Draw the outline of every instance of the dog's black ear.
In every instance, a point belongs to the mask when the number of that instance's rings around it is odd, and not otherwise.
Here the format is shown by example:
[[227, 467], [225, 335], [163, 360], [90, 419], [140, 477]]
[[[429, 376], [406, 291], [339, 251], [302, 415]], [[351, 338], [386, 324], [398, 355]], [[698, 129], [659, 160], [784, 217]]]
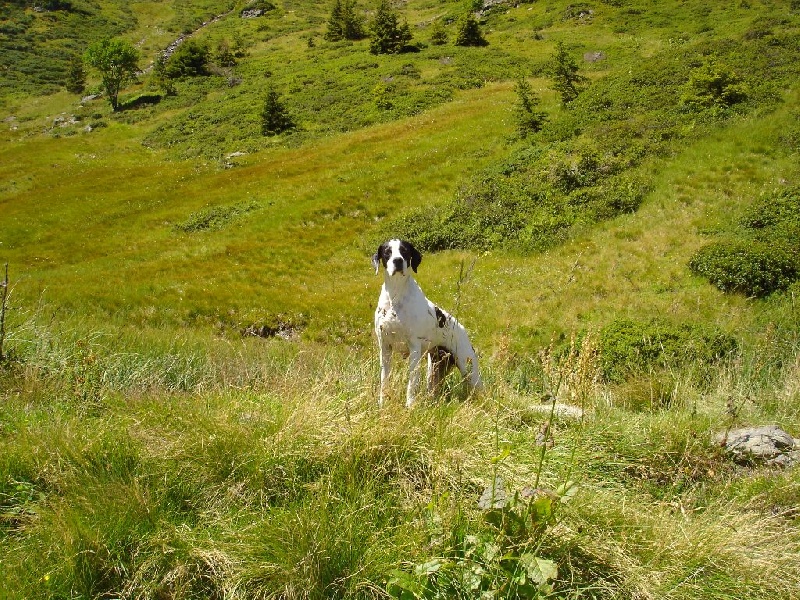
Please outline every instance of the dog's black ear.
[[422, 261], [422, 255], [414, 246], [407, 242], [403, 242], [408, 245], [408, 249], [411, 255], [410, 264], [412, 268], [415, 273], [417, 272], [417, 268]]
[[387, 243], [382, 243], [378, 248], [376, 252], [372, 257], [372, 263], [375, 270], [376, 276], [379, 272], [379, 268], [381, 263], [381, 258], [384, 252]]

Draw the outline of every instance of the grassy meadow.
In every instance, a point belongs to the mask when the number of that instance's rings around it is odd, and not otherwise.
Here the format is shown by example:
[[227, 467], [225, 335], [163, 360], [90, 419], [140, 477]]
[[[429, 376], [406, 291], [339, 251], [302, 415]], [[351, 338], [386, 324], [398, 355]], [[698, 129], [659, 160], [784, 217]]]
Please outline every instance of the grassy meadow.
[[[37, 10], [21, 1], [0, 8], [0, 51], [8, 60], [0, 95], [0, 263], [9, 273], [0, 355], [0, 599], [202, 598], [462, 598], [733, 599], [800, 598], [799, 469], [735, 463], [714, 441], [714, 434], [745, 425], [775, 424], [800, 438], [800, 211], [800, 89], [800, 8], [791, 2], [538, 2], [500, 5], [480, 17], [486, 47], [454, 47], [456, 19], [477, 6], [448, 1], [416, 0], [394, 6], [415, 36], [416, 52], [372, 56], [368, 40], [325, 41], [330, 4], [308, 0], [281, 0], [261, 18], [240, 19], [245, 1], [72, 1]], [[465, 323], [479, 355], [487, 390], [470, 396], [453, 374], [440, 398], [423, 397], [412, 410], [403, 409], [405, 374], [398, 358], [387, 406], [377, 409], [378, 364], [371, 322], [381, 282], [369, 261], [379, 242], [396, 234], [413, 238], [425, 255], [417, 277], [425, 293]], [[99, 88], [93, 72], [82, 95], [62, 89], [70, 54], [107, 35], [135, 42], [143, 69], [177, 36], [191, 32], [212, 48], [222, 39], [245, 48], [235, 64], [174, 82], [175, 94], [161, 94], [147, 71], [123, 91], [122, 100], [158, 93], [158, 103], [112, 112], [105, 98], [80, 99]], [[714, 243], [767, 249], [752, 271], [777, 263], [782, 270], [767, 294], [723, 291], [689, 264]], [[555, 90], [549, 64], [562, 41], [587, 80], [578, 98], [565, 107]], [[267, 90], [278, 89], [299, 127], [278, 136], [261, 136], [258, 116]], [[521, 136], [516, 118], [520, 76], [529, 83], [548, 119], [540, 131]], [[752, 226], [758, 202], [789, 208]], [[450, 38], [443, 46], [428, 41], [438, 19]], [[248, 327], [280, 332], [265, 338], [247, 334]], [[356, 4], [368, 23], [375, 7]]]

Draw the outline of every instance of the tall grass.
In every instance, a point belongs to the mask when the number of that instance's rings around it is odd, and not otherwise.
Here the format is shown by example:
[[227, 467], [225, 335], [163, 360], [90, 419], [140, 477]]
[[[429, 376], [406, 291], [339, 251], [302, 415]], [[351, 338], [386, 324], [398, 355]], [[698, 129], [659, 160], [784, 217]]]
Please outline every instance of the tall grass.
[[[736, 469], [713, 445], [711, 433], [729, 425], [728, 396], [747, 395], [740, 417], [796, 421], [798, 353], [773, 377], [755, 380], [745, 361], [731, 362], [711, 387], [695, 388], [688, 377], [679, 403], [629, 411], [615, 399], [616, 389], [598, 379], [600, 360], [591, 341], [537, 359], [528, 375], [513, 375], [514, 363], [483, 361], [490, 394], [469, 399], [426, 400], [411, 412], [395, 401], [379, 412], [375, 402], [377, 376], [372, 353], [293, 342], [255, 340], [252, 348], [190, 340], [170, 346], [189, 386], [182, 388], [169, 379], [131, 378], [121, 363], [147, 364], [148, 358], [101, 345], [99, 336], [64, 336], [58, 346], [39, 329], [40, 345], [57, 350], [49, 363], [32, 348], [16, 353], [16, 370], [5, 370], [0, 445], [3, 587], [10, 598], [190, 597], [277, 598], [386, 597], [391, 572], [425, 564], [493, 534], [477, 505], [483, 488], [498, 475], [514, 490], [527, 485], [554, 489], [568, 480], [578, 481], [580, 490], [538, 542], [539, 554], [558, 564], [557, 594], [597, 597], [760, 598], [800, 593], [799, 543], [792, 510], [799, 488], [792, 472]], [[584, 407], [580, 421], [539, 407], [542, 393]], [[75, 379], [91, 350], [96, 378]], [[402, 382], [394, 381], [393, 397], [402, 398]], [[530, 375], [529, 388], [518, 384]]]

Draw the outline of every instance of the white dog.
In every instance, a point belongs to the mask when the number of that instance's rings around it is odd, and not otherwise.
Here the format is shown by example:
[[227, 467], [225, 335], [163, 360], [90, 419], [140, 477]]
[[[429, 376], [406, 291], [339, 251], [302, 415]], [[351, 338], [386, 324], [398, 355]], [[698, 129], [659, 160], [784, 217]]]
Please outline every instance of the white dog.
[[422, 256], [409, 242], [394, 239], [380, 245], [372, 260], [377, 274], [382, 263], [384, 270], [384, 281], [375, 314], [375, 328], [380, 349], [381, 377], [379, 406], [383, 405], [385, 394], [385, 385], [390, 372], [393, 350], [409, 357], [409, 378], [407, 390], [406, 407], [412, 407], [419, 385], [420, 358], [427, 354], [428, 365], [427, 380], [429, 392], [435, 391], [450, 368], [455, 365], [475, 390], [482, 387], [477, 358], [465, 329], [455, 318], [428, 300], [412, 276], [421, 262]]

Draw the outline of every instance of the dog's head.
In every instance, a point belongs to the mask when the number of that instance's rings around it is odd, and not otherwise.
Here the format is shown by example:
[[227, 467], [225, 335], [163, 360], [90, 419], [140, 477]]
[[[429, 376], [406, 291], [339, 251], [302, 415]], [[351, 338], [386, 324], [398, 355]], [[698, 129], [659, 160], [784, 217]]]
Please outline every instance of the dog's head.
[[414, 247], [411, 243], [397, 239], [393, 239], [381, 244], [372, 258], [373, 265], [377, 274], [382, 263], [388, 276], [393, 276], [398, 274], [406, 277], [409, 266], [415, 273], [422, 260], [422, 255]]

